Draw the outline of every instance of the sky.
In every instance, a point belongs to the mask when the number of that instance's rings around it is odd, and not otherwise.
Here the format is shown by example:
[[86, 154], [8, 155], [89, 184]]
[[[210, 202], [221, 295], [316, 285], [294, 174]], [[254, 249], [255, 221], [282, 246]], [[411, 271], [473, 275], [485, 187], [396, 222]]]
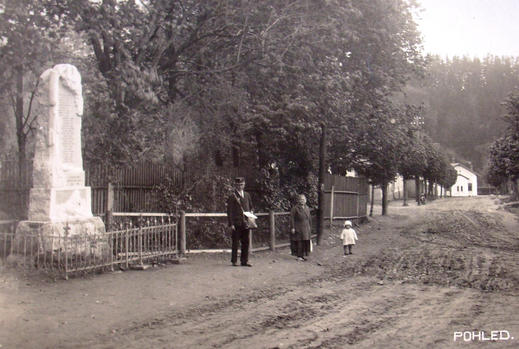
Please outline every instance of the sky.
[[501, 56], [514, 56], [519, 57], [519, 0], [417, 0], [423, 8], [416, 19], [422, 36], [425, 53], [439, 54], [442, 58], [457, 56], [463, 56], [484, 58], [488, 55]]

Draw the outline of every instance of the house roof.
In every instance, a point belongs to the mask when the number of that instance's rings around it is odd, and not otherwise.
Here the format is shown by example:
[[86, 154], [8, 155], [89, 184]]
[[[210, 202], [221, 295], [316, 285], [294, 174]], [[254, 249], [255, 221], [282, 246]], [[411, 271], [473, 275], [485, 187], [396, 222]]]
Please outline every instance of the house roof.
[[455, 167], [457, 166], [462, 167], [471, 173], [477, 176], [478, 174], [472, 169], [463, 164], [459, 163], [453, 163], [451, 164], [454, 168]]
[[458, 176], [463, 177], [468, 180], [469, 180], [469, 178], [463, 175], [458, 173]]

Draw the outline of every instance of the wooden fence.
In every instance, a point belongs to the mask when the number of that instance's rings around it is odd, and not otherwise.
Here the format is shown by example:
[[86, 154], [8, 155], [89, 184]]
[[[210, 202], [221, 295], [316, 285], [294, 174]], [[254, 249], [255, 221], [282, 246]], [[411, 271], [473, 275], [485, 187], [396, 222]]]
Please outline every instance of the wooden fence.
[[[273, 251], [279, 248], [287, 247], [290, 243], [289, 226], [287, 223], [289, 212], [280, 212], [268, 211], [270, 212], [256, 213], [257, 218], [258, 228], [254, 229], [250, 236], [249, 247], [251, 252], [263, 251], [269, 249]], [[190, 220], [211, 219], [217, 218], [222, 220], [225, 227], [227, 226], [227, 213], [186, 213], [182, 211], [179, 218], [179, 238], [180, 250], [188, 253], [209, 252], [230, 252], [230, 244], [224, 248], [201, 248], [193, 249], [186, 245], [189, 238], [194, 232], [190, 227]], [[231, 234], [228, 227], [222, 234], [222, 240], [223, 242], [226, 235], [229, 239]]]
[[[87, 166], [85, 170], [86, 178], [86, 185], [91, 187], [92, 195], [92, 212], [96, 215], [104, 215], [107, 211], [122, 212], [158, 212], [162, 211], [161, 195], [158, 191], [158, 187], [166, 185], [170, 188], [186, 188], [193, 184], [202, 174], [198, 172], [196, 176], [188, 171], [183, 171], [160, 164], [155, 164], [148, 162], [142, 162], [133, 167], [108, 169], [101, 166]], [[238, 176], [245, 176], [248, 181], [248, 191], [253, 191], [257, 189], [250, 186], [255, 182], [246, 169], [238, 168], [213, 168], [206, 170], [208, 174], [231, 178]]]
[[491, 186], [484, 187], [480, 186], [478, 186], [477, 191], [477, 195], [490, 195], [499, 193], [499, 189], [495, 187]]
[[[158, 196], [155, 187], [167, 181], [169, 185], [180, 187], [186, 182], [187, 175], [181, 171], [170, 169], [165, 166], [148, 162], [144, 162], [133, 167], [125, 168], [109, 168], [101, 166], [95, 166], [85, 165], [85, 185], [91, 187], [92, 199], [91, 197], [93, 215], [103, 215], [107, 210], [106, 206], [108, 198], [109, 184], [112, 183], [112, 194], [113, 210], [124, 212], [152, 212], [157, 210]], [[27, 160], [24, 170], [20, 173], [17, 161], [8, 161], [2, 160], [0, 164], [0, 211], [4, 212], [11, 218], [25, 218], [30, 189], [32, 185], [31, 168], [32, 162]]]
[[11, 160], [2, 160], [0, 163], [0, 211], [12, 218], [22, 218], [26, 212], [29, 195], [29, 191], [32, 185], [32, 179], [30, 175], [32, 164], [29, 160], [24, 165], [21, 172], [17, 161]]
[[[91, 187], [92, 197], [92, 214], [102, 216], [109, 212], [162, 212], [160, 193], [156, 190], [158, 186], [166, 183], [170, 186], [181, 188], [193, 181], [193, 177], [188, 173], [149, 162], [144, 162], [133, 167], [125, 168], [108, 168], [101, 166], [85, 165], [85, 177], [86, 185]], [[367, 179], [361, 178], [326, 175], [324, 179], [324, 186], [325, 195], [324, 206], [325, 218], [331, 221], [345, 219], [360, 220], [367, 215], [368, 192]], [[24, 179], [20, 180], [16, 162], [2, 161], [0, 165], [0, 209], [8, 213], [17, 212], [9, 216], [16, 218], [24, 218], [20, 212], [25, 212], [28, 200], [28, 195], [31, 185], [30, 168], [23, 172]], [[214, 170], [219, 175], [231, 178], [237, 175], [247, 176], [248, 172], [242, 169], [233, 169]], [[254, 183], [253, 179], [248, 176], [248, 183]], [[26, 166], [31, 166], [29, 161]]]
[[[154, 189], [158, 186], [165, 183], [178, 187], [183, 187], [185, 180], [185, 173], [168, 168], [162, 165], [149, 162], [144, 162], [133, 167], [121, 168], [113, 168], [109, 169], [102, 166], [87, 166], [85, 170], [85, 179], [86, 185], [91, 187], [92, 197], [92, 211], [94, 215], [101, 215], [110, 210], [121, 212], [157, 212], [159, 198], [158, 193]], [[112, 207], [107, 207], [107, 202], [111, 203]]]
[[367, 217], [367, 206], [369, 198], [369, 186], [366, 178], [356, 177], [348, 177], [333, 175], [326, 175], [324, 179], [324, 202], [323, 206], [324, 218], [329, 220], [331, 225], [336, 220], [353, 220], [358, 222]]

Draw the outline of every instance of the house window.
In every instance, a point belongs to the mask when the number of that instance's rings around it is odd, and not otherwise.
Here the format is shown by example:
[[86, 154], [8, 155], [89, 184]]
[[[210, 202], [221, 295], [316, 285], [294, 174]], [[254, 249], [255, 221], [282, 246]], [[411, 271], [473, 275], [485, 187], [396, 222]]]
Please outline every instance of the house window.
[[471, 192], [472, 190], [472, 183], [468, 183], [468, 191]]
[[463, 186], [460, 186], [460, 191], [463, 192]]
[[461, 191], [459, 190], [459, 186], [457, 186], [457, 192]]

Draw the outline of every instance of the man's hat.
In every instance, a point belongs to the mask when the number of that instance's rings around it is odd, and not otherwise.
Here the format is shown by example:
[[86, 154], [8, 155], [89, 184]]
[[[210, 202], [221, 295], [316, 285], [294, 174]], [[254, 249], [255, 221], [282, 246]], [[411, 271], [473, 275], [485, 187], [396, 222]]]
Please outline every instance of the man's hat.
[[236, 177], [234, 180], [235, 183], [238, 184], [245, 183], [245, 178], [243, 177]]

